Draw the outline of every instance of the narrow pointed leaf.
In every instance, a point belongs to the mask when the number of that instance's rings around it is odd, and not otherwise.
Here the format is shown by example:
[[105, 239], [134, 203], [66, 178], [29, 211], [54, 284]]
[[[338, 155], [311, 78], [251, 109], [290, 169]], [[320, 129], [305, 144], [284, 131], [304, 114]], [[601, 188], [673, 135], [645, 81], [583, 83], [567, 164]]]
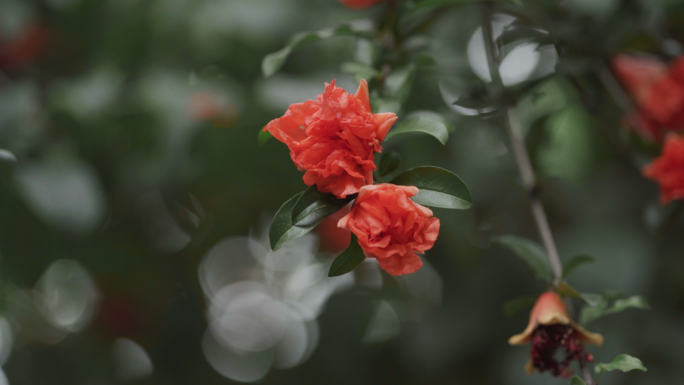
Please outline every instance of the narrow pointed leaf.
[[288, 241], [298, 238], [310, 232], [315, 227], [316, 223], [306, 226], [297, 226], [293, 224], [292, 217], [292, 211], [298, 199], [302, 193], [299, 193], [284, 203], [275, 215], [270, 228], [269, 234], [270, 244], [273, 251], [277, 250]]
[[572, 271], [581, 266], [588, 263], [595, 263], [597, 259], [592, 256], [587, 254], [580, 254], [572, 257], [565, 262], [563, 266], [563, 277], [565, 278], [569, 276]]
[[634, 370], [639, 370], [645, 372], [648, 370], [643, 364], [641, 360], [635, 357], [630, 356], [626, 354], [621, 354], [614, 359], [611, 363], [599, 363], [595, 366], [595, 370], [598, 375], [600, 375], [607, 371], [619, 370], [623, 372], [626, 372]]
[[630, 309], [650, 310], [650, 307], [645, 299], [640, 296], [634, 296], [628, 298], [616, 300], [613, 304], [609, 306], [608, 301], [605, 300], [597, 306], [588, 306], [583, 308], [579, 318], [583, 324], [587, 324], [598, 319], [608, 315], [618, 313]]
[[552, 272], [545, 252], [542, 247], [535, 242], [524, 238], [511, 235], [494, 237], [492, 241], [506, 247], [512, 251], [526, 263], [532, 272], [534, 276], [546, 282], [552, 282]]
[[373, 37], [368, 31], [353, 24], [346, 24], [333, 28], [326, 29], [315, 32], [305, 32], [299, 33], [293, 36], [285, 47], [264, 57], [261, 67], [265, 77], [273, 76], [284, 64], [290, 54], [296, 49], [330, 37], [345, 36]]
[[333, 214], [341, 209], [355, 198], [356, 194], [348, 196], [344, 199], [337, 199], [332, 193], [320, 193], [315, 185], [311, 186], [300, 195], [292, 210], [292, 222], [298, 226], [308, 226], [317, 224], [327, 217]]
[[498, 38], [503, 45], [514, 43], [520, 41], [532, 41], [539, 44], [540, 46], [554, 43], [550, 34], [546, 31], [536, 28], [528, 26], [519, 26], [512, 28], [507, 28]]
[[352, 234], [350, 246], [334, 260], [330, 268], [328, 276], [333, 277], [342, 275], [352, 271], [365, 260], [365, 256], [356, 236]]
[[420, 111], [422, 112], [415, 113], [408, 117], [396, 127], [391, 129], [386, 139], [390, 139], [398, 135], [406, 133], [414, 133], [418, 132], [428, 134], [434, 137], [444, 145], [448, 139], [448, 123], [440, 116], [438, 114], [427, 111]]
[[632, 309], [650, 310], [650, 306], [644, 298], [640, 296], [633, 296], [628, 298], [616, 300], [613, 305], [609, 310], [609, 314], [617, 313], [631, 308]]
[[479, 110], [483, 110], [491, 109], [495, 104], [493, 100], [486, 94], [486, 90], [475, 90], [466, 92], [459, 95], [457, 100], [453, 101], [451, 105], [456, 105], [462, 107], [470, 109]]
[[368, 81], [375, 77], [380, 75], [380, 72], [374, 68], [368, 65], [363, 63], [353, 62], [345, 62], [340, 66], [340, 70], [345, 73], [353, 75], [356, 83], [360, 82], [362, 78]]
[[394, 99], [400, 102], [404, 102], [409, 96], [416, 70], [415, 64], [409, 64], [409, 65], [396, 69], [389, 74], [385, 80], [384, 95], [389, 98]]
[[424, 166], [410, 169], [400, 174], [390, 182], [397, 185], [414, 186], [419, 189], [419, 193], [411, 199], [415, 202], [424, 205], [434, 207], [454, 209], [469, 209], [472, 205], [472, 198], [469, 190], [465, 183], [457, 176], [451, 172], [441, 168], [429, 166]]
[[559, 294], [573, 298], [578, 299], [593, 307], [597, 306], [604, 300], [602, 296], [598, 295], [587, 295], [580, 293], [575, 289], [569, 285], [565, 283], [560, 283], [557, 287]]
[[586, 385], [585, 381], [583, 380], [579, 377], [575, 375], [571, 378], [570, 385]]
[[383, 177], [390, 174], [396, 170], [400, 166], [401, 162], [401, 155], [393, 150], [382, 155], [378, 169], [378, 173], [379, 177]]

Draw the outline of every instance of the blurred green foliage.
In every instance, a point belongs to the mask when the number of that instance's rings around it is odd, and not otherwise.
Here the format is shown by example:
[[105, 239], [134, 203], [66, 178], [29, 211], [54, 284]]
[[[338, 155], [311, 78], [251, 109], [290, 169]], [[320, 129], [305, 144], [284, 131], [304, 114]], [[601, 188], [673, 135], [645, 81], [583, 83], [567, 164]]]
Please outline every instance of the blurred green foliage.
[[[358, 63], [374, 68], [374, 47], [348, 36], [321, 40], [291, 52], [279, 73], [264, 79], [260, 65], [265, 55], [282, 49], [296, 32], [321, 30], [353, 21], [362, 26], [381, 19], [389, 4], [354, 12], [331, 0], [4, 0], [0, 2], [0, 269], [3, 318], [2, 367], [10, 384], [231, 384], [207, 362], [201, 343], [210, 318], [197, 270], [208, 251], [226, 237], [253, 235], [287, 199], [306, 188], [284, 145], [274, 140], [258, 144], [257, 133], [269, 120], [281, 116], [289, 104], [314, 98], [332, 78], [351, 93], [359, 79], [378, 75]], [[525, 312], [505, 318], [502, 308], [513, 297], [539, 294], [545, 285], [530, 278], [526, 266], [488, 243], [491, 235], [514, 234], [537, 240], [525, 193], [495, 113], [481, 96], [465, 103], [462, 94], [478, 95], [484, 79], [476, 40], [480, 19], [477, 3], [439, 9], [429, 29], [401, 47], [425, 46], [430, 60], [412, 63], [394, 75], [414, 78], [411, 91], [388, 80], [386, 95], [374, 95], [374, 109], [398, 110], [394, 100], [406, 100], [401, 114], [424, 110], [439, 112], [454, 129], [444, 146], [426, 135], [384, 143], [385, 151], [401, 152], [402, 169], [431, 164], [455, 172], [469, 185], [475, 205], [468, 211], [434, 210], [442, 222], [441, 237], [425, 257], [438, 277], [411, 285], [384, 275], [381, 288], [356, 287], [332, 296], [319, 318], [320, 338], [308, 361], [291, 369], [272, 369], [261, 382], [268, 384], [567, 384], [567, 380], [523, 374], [527, 351], [510, 347], [505, 342], [527, 324]], [[593, 66], [617, 53], [641, 51], [665, 57], [680, 56], [684, 39], [684, 3], [678, 1], [596, 0], [547, 1], [523, 0], [501, 3], [504, 20], [558, 31], [562, 44], [562, 65], [555, 66], [556, 51], [517, 43], [510, 47], [509, 71], [513, 83], [527, 59], [537, 57], [537, 64], [525, 76], [541, 75], [510, 113], [517, 130], [524, 134], [543, 183], [542, 195], [563, 259], [585, 252], [598, 261], [575, 272], [569, 282], [583, 292], [602, 292], [608, 287], [648, 298], [652, 312], [627, 312], [597, 320], [591, 328], [607, 337], [605, 346], [591, 351], [600, 363], [625, 352], [640, 358], [649, 369], [647, 374], [607, 374], [600, 384], [677, 384], [684, 380], [680, 359], [684, 351], [684, 220], [653, 205], [658, 191], [635, 167], [646, 154], [631, 147], [627, 155], [613, 143], [626, 135], [621, 112], [601, 83]], [[45, 311], [58, 311], [65, 298], [78, 298], [93, 313], [86, 325], [62, 319], [59, 328], [41, 324]], [[122, 353], [151, 360], [153, 372], [120, 372]], [[430, 15], [427, 5], [401, 21], [407, 26]], [[368, 331], [377, 322], [394, 324], [385, 335]], [[63, 298], [49, 288], [65, 289]]]

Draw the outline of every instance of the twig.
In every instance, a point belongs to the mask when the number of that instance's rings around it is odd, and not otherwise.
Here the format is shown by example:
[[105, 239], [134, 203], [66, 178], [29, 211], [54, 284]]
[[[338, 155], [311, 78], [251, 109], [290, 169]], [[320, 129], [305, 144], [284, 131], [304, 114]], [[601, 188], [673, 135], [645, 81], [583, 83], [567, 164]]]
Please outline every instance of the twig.
[[602, 61], [595, 64], [595, 70], [599, 79], [606, 90], [611, 96], [624, 115], [629, 115], [635, 111], [632, 101], [629, 96], [627, 96], [618, 80], [615, 77], [607, 64]]
[[589, 369], [583, 364], [585, 363], [581, 363], [581, 368], [583, 380], [584, 380], [586, 385], [595, 385], [593, 378]]
[[[532, 214], [545, 247], [554, 278], [554, 286], [558, 285], [562, 277], [563, 269], [544, 208], [539, 197], [537, 183], [528, 153], [523, 142], [515, 133], [511, 124], [509, 106], [503, 106], [507, 110], [502, 115], [505, 128], [510, 140], [516, 162], [521, 174], [524, 187], [527, 191], [530, 202]], [[491, 19], [493, 11], [492, 3], [482, 2], [482, 27], [485, 49], [492, 81], [505, 92], [499, 70], [501, 59], [493, 37]], [[594, 381], [588, 369], [581, 363], [582, 374], [587, 385], [594, 385]]]
[[[554, 277], [554, 284], [558, 284], [562, 276], [562, 265], [550, 228], [546, 214], [537, 192], [537, 185], [531, 163], [524, 144], [512, 129], [508, 107], [503, 115], [503, 122], [510, 140], [516, 162], [520, 171], [525, 189], [528, 193], [532, 214], [545, 247]], [[503, 88], [503, 83], [499, 71], [500, 57], [493, 38], [491, 21], [492, 5], [485, 2], [482, 6], [482, 29], [490, 73], [493, 82]]]

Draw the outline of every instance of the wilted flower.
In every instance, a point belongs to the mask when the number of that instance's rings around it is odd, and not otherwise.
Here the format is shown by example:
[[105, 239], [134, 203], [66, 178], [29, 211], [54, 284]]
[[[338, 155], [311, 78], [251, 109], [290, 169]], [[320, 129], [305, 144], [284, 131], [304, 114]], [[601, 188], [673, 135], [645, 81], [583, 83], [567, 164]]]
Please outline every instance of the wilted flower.
[[358, 237], [358, 241], [366, 256], [377, 259], [381, 268], [393, 275], [409, 274], [418, 270], [422, 265], [422, 261], [416, 253], [422, 253], [432, 248], [438, 236], [440, 225], [439, 218], [434, 218], [431, 210], [408, 199], [418, 194], [418, 188], [411, 186], [399, 186], [391, 184], [378, 184], [362, 187], [350, 213], [340, 220], [337, 226], [349, 229]]
[[657, 182], [660, 186], [661, 202], [665, 204], [675, 199], [684, 199], [684, 137], [672, 133], [667, 136], [661, 155], [650, 164], [643, 169], [643, 174], [647, 177]]
[[389, 1], [387, 0], [339, 0], [340, 2], [349, 7], [355, 9], [360, 9], [369, 7], [377, 3], [384, 1]]
[[636, 125], [645, 130], [644, 134], [652, 139], [660, 140], [666, 131], [684, 129], [684, 59], [679, 59], [670, 66], [658, 60], [650, 58], [619, 55], [613, 59], [613, 67], [619, 77], [631, 94], [638, 106], [639, 112], [638, 116], [629, 118], [636, 121]]
[[325, 92], [317, 97], [317, 101], [310, 100], [305, 102], [291, 105], [285, 115], [270, 122], [264, 129], [289, 147], [292, 160], [300, 170], [306, 170], [303, 179], [308, 186], [316, 184], [319, 191], [333, 193], [338, 199], [357, 193], [361, 187], [373, 183], [374, 159], [375, 152], [381, 152], [382, 148], [380, 144], [397, 118], [394, 113], [372, 114], [371, 109], [367, 81], [362, 80], [356, 95], [351, 95], [341, 88], [336, 87], [334, 79], [331, 84], [326, 85]]
[[[584, 351], [584, 343], [594, 344], [600, 346], [604, 343], [604, 339], [601, 335], [589, 332], [570, 318], [562, 298], [556, 292], [546, 292], [540, 296], [532, 310], [527, 328], [520, 334], [513, 336], [508, 340], [510, 345], [520, 345], [531, 343], [530, 359], [526, 365], [525, 369], [528, 374], [532, 374], [536, 370], [541, 372], [550, 371], [553, 376], [571, 377], [574, 372], [568, 368], [572, 361], [578, 361], [582, 364], [593, 361], [593, 356]], [[558, 349], [562, 349], [559, 355]]]

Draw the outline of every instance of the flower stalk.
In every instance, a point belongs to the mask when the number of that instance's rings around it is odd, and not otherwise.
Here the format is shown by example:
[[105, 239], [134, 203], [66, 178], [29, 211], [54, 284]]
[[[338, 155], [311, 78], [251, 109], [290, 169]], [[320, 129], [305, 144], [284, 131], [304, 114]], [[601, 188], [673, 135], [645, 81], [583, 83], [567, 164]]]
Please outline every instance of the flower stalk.
[[[530, 159], [523, 142], [513, 130], [510, 119], [508, 106], [504, 106], [506, 110], [503, 116], [503, 122], [511, 144], [516, 162], [521, 174], [524, 188], [528, 193], [532, 214], [545, 247], [554, 278], [554, 285], [558, 284], [562, 276], [562, 265], [551, 231], [545, 211], [539, 197], [537, 185]], [[493, 6], [485, 1], [482, 6], [482, 28], [485, 47], [492, 82], [503, 89], [503, 83], [499, 71], [501, 59], [493, 37], [491, 19]]]
[[[561, 262], [544, 208], [539, 196], [539, 190], [530, 159], [523, 142], [514, 131], [510, 119], [510, 110], [508, 105], [503, 105], [504, 111], [502, 120], [512, 148], [515, 160], [521, 174], [523, 185], [528, 194], [533, 218], [543, 242], [554, 279], [554, 286], [558, 285], [562, 278], [563, 271]], [[483, 38], [488, 65], [492, 82], [504, 92], [504, 85], [499, 70], [502, 59], [493, 35], [492, 26], [493, 4], [484, 0], [481, 4], [482, 30]], [[582, 373], [586, 385], [594, 385], [593, 377], [583, 364]], [[508, 100], [505, 96], [502, 100]]]

